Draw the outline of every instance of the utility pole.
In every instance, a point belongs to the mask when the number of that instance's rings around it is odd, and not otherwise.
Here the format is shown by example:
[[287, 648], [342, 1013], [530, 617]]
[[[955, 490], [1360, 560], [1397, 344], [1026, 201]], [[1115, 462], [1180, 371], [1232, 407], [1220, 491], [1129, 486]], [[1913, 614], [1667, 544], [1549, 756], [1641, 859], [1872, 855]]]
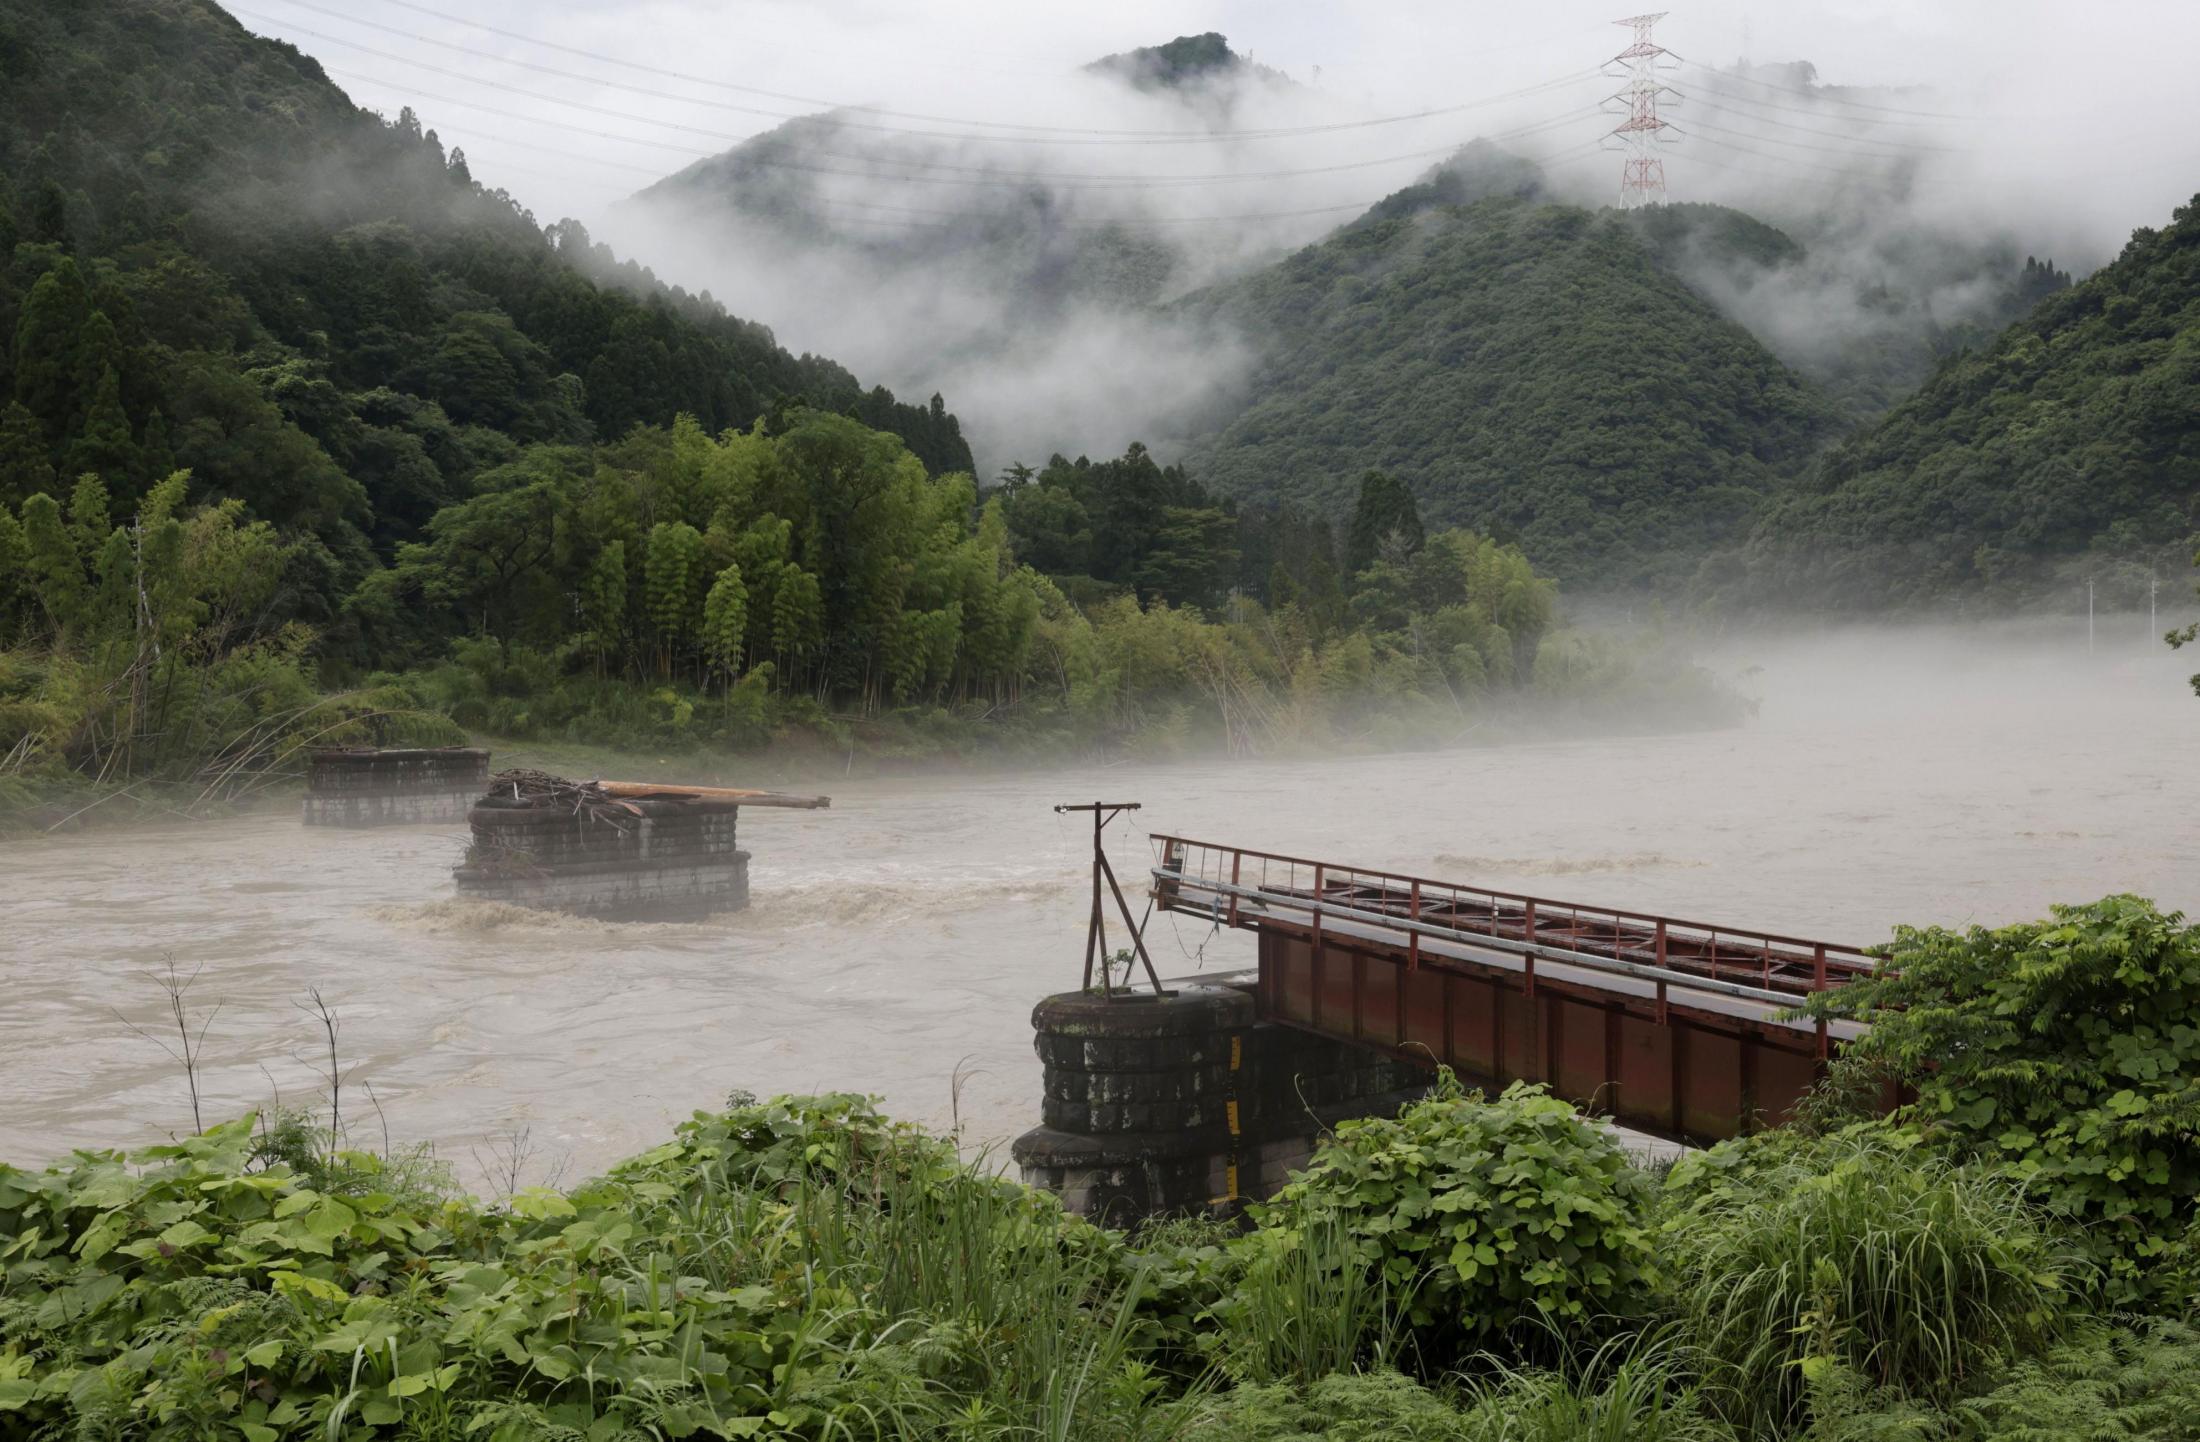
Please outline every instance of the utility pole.
[[2090, 576], [2087, 581], [2088, 611], [2088, 656], [2094, 655], [2095, 645], [2095, 586], [2094, 581]]
[[1613, 23], [1634, 30], [1634, 41], [1611, 62], [1623, 67], [1621, 74], [1629, 84], [1606, 102], [1624, 105], [1624, 118], [1609, 134], [1622, 142], [1627, 157], [1623, 163], [1620, 203], [1623, 209], [1664, 202], [1666, 189], [1662, 160], [1654, 152], [1664, 142], [1662, 132], [1670, 127], [1658, 115], [1658, 96], [1675, 93], [1659, 79], [1660, 60], [1668, 53], [1651, 39], [1652, 27], [1666, 12], [1633, 16]]
[[[1144, 946], [1141, 927], [1132, 920], [1127, 903], [1104, 851], [1103, 830], [1118, 814], [1142, 808], [1140, 803], [1097, 803], [1055, 805], [1055, 813], [1091, 812], [1094, 820], [1092, 893], [1083, 989], [1091, 992], [1095, 960], [1099, 958], [1103, 995], [1111, 1001], [1117, 996], [1106, 954], [1102, 881], [1106, 882], [1115, 899], [1139, 961], [1143, 963], [1155, 996], [1167, 995]], [[1128, 977], [1122, 994], [1129, 996]]]
[[2148, 639], [2150, 643], [2158, 633], [2158, 625], [2156, 607], [2156, 596], [2158, 588], [2158, 575], [2150, 574], [2149, 595], [2149, 614]]

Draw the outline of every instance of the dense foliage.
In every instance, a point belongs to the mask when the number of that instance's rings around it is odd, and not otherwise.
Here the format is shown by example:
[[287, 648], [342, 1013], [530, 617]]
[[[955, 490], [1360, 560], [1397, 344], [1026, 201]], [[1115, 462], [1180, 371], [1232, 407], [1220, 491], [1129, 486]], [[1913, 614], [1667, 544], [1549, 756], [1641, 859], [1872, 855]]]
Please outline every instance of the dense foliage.
[[2187, 204], [2161, 229], [2140, 229], [2118, 260], [2076, 285], [2055, 291], [1991, 344], [1953, 358], [1884, 420], [1830, 452], [1801, 492], [1767, 513], [1748, 546], [1751, 594], [1861, 609], [1976, 593], [2022, 599], [2048, 584], [2095, 578], [2114, 602], [2144, 601], [2149, 576], [2183, 568], [2200, 537], [2200, 466], [2191, 418], [2200, 402], [2200, 204]]
[[540, 447], [483, 476], [479, 495], [436, 513], [423, 540], [407, 544], [352, 600], [355, 618], [385, 664], [435, 660], [454, 638], [471, 635], [583, 657], [649, 681], [730, 682], [763, 667], [789, 689], [864, 699], [868, 704], [999, 686], [1015, 678], [1039, 608], [1034, 590], [1009, 584], [999, 529], [974, 535], [968, 477], [935, 478], [892, 437], [842, 417], [801, 411], [777, 434], [730, 431], [714, 439], [688, 418], [594, 451]]
[[747, 1104], [682, 1125], [675, 1139], [568, 1193], [524, 1189], [493, 1209], [446, 1191], [421, 1163], [345, 1151], [309, 1127], [231, 1123], [136, 1156], [84, 1152], [45, 1173], [0, 1167], [0, 1414], [13, 1434], [197, 1439], [691, 1436], [801, 1438], [1267, 1439], [1292, 1418], [1312, 1436], [1461, 1438], [1689, 1438], [1726, 1436], [1664, 1355], [1632, 1346], [1596, 1349], [1563, 1371], [1484, 1369], [1461, 1390], [1432, 1389], [1383, 1368], [1357, 1377], [1353, 1358], [1302, 1385], [1228, 1381], [1196, 1360], [1229, 1352], [1215, 1324], [1261, 1264], [1243, 1257], [1292, 1240], [1284, 1228], [1191, 1248], [1220, 1264], [1214, 1314], [1157, 1311], [1157, 1284], [1187, 1245], [1162, 1229], [1141, 1245], [1063, 1217], [1053, 1200], [967, 1168], [944, 1142], [885, 1122], [854, 1097]]
[[2086, 906], [2057, 906], [2050, 920], [1990, 929], [1901, 928], [1885, 951], [1882, 973], [1840, 992], [1828, 1010], [1870, 1020], [1871, 1030], [1849, 1053], [1902, 1079], [1918, 1093], [1910, 1112], [1932, 1140], [1962, 1158], [2006, 1166], [2039, 1202], [2078, 1226], [2089, 1253], [2106, 1269], [2110, 1293], [2122, 1301], [2191, 1293], [2195, 1276], [2191, 1229], [2200, 1210], [2200, 930], [2136, 897], [2118, 895]]
[[21, 777], [60, 767], [103, 780], [188, 774], [202, 797], [250, 790], [308, 746], [384, 740], [453, 741], [458, 733], [449, 722], [421, 715], [411, 694], [387, 685], [331, 696], [322, 694], [305, 656], [313, 633], [300, 623], [264, 624], [276, 605], [286, 551], [268, 522], [247, 520], [237, 499], [195, 507], [186, 502], [189, 474], [178, 470], [150, 487], [127, 518], [110, 517], [111, 497], [96, 475], [80, 478], [65, 506], [42, 492], [24, 501], [18, 514], [0, 505], [0, 637], [28, 637], [34, 645], [0, 653], [0, 795], [21, 801]]
[[[1458, 727], [1466, 710], [1548, 678], [1542, 696], [1591, 703], [1616, 689], [1645, 702], [1634, 658], [1563, 637], [1543, 660], [1554, 613], [1551, 589], [1513, 548], [1451, 532], [1367, 571], [1349, 601], [1328, 567], [1326, 529], [1283, 530], [1272, 516], [1242, 530], [1222, 510], [1127, 506], [1121, 546], [1087, 549], [1082, 518], [1075, 557], [1033, 520], [1118, 505], [1113, 493], [1175, 483], [1137, 450], [1120, 462], [1068, 465], [985, 505], [973, 523], [967, 478], [929, 479], [892, 440], [840, 418], [804, 415], [779, 436], [740, 432], [713, 439], [686, 423], [586, 455], [545, 449], [489, 477], [496, 489], [439, 515], [429, 535], [359, 590], [352, 611], [390, 658], [420, 661], [408, 684], [466, 725], [503, 735], [755, 744], [784, 724], [842, 725], [829, 715], [935, 714], [944, 724], [981, 707], [1007, 735], [1173, 748], [1206, 743], [1251, 753], [1380, 725], [1395, 738]], [[1183, 600], [1219, 603], [1240, 557], [1233, 534], [1277, 554], [1268, 605], [1242, 593], [1206, 615]], [[1059, 567], [1051, 578], [1015, 556]]]
[[1189, 457], [1199, 475], [1224, 492], [1291, 500], [1330, 515], [1342, 509], [1351, 479], [1375, 467], [1407, 484], [1433, 522], [1467, 525], [1517, 541], [1561, 580], [1620, 585], [1673, 576], [1721, 541], [1738, 538], [1775, 482], [1799, 469], [1828, 421], [1818, 401], [1783, 365], [1664, 268], [1628, 220], [1499, 194], [1465, 206], [1432, 206], [1353, 225], [1267, 271], [1188, 297], [1185, 313], [1247, 329], [1266, 356], [1239, 411], [1222, 418]]
[[1542, 1090], [1518, 1085], [1491, 1103], [1447, 1081], [1431, 1098], [1405, 1107], [1397, 1116], [1344, 1122], [1310, 1167], [1267, 1204], [1269, 1221], [1302, 1232], [1319, 1220], [1336, 1224], [1346, 1237], [1341, 1260], [1379, 1275], [1397, 1308], [1419, 1326], [1476, 1342], [1498, 1338], [1525, 1320], [1561, 1329], [1624, 1311], [1637, 1303], [1652, 1270], [1652, 1239], [1646, 1221], [1652, 1188], [1612, 1137]]
[[1958, 1169], [1896, 1134], [1867, 1127], [1816, 1142], [1784, 1134], [1730, 1143], [1682, 1158], [1667, 1181], [1670, 1210], [1659, 1242], [1677, 1276], [1672, 1292], [1710, 1383], [1758, 1428], [1776, 1433], [1801, 1422], [1812, 1384], [1843, 1368], [1880, 1391], [1946, 1404], [2005, 1359], [2039, 1352], [2089, 1277], [2069, 1244], [2021, 1197], [2021, 1184], [2008, 1175]]
[[488, 191], [407, 112], [392, 123], [358, 110], [296, 50], [252, 37], [210, 0], [109, 0], [62, 6], [0, 3], [0, 337], [0, 501], [10, 506], [95, 470], [122, 511], [178, 464], [192, 472], [195, 500], [233, 497], [298, 545], [289, 564], [295, 614], [324, 619], [374, 562], [527, 442], [579, 443], [690, 413], [712, 429], [751, 423], [777, 399], [797, 396], [895, 430], [936, 470], [969, 469], [970, 453], [943, 407], [903, 407], [824, 360], [787, 355], [766, 332], [615, 261], [573, 224], [543, 229], [501, 191]]
[[[15, 1435], [72, 1426], [143, 1438], [451, 1436], [878, 1436], [877, 1413], [938, 1425], [957, 1410], [961, 1388], [993, 1389], [1003, 1420], [1053, 1418], [1057, 1438], [1139, 1394], [1117, 1344], [1095, 1355], [1086, 1322], [1130, 1303], [1102, 1237], [1065, 1220], [1049, 1200], [961, 1168], [944, 1144], [883, 1123], [853, 1098], [828, 1098], [798, 1109], [776, 1103], [695, 1120], [675, 1140], [568, 1194], [523, 1191], [495, 1212], [425, 1187], [368, 1156], [313, 1151], [288, 1157], [241, 1121], [145, 1154], [134, 1169], [114, 1155], [87, 1154], [45, 1175], [1, 1169], [0, 1409]], [[969, 1266], [975, 1241], [992, 1265]]]

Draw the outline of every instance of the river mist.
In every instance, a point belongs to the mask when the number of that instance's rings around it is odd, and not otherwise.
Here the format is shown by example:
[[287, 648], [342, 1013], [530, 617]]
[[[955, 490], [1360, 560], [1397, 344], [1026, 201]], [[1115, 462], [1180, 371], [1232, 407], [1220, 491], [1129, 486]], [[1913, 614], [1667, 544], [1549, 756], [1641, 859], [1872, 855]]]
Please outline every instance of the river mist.
[[[1145, 803], [1109, 834], [1118, 872], [1135, 886], [1157, 831], [1859, 944], [1882, 940], [1895, 923], [1999, 924], [2118, 890], [2200, 909], [2200, 829], [2191, 779], [2200, 708], [2185, 679], [2195, 662], [2147, 639], [2145, 617], [2099, 617], [2090, 654], [2084, 619], [1995, 627], [1860, 629], [1722, 640], [1707, 663], [1760, 703], [1742, 726], [1684, 734], [1531, 741], [1333, 760], [1214, 761], [840, 782], [830, 811], [744, 817], [756, 905], [708, 924], [606, 924], [456, 901], [448, 874], [466, 842], [463, 827], [304, 831], [293, 815], [73, 834], [0, 846], [0, 1159], [38, 1164], [77, 1146], [139, 1146], [191, 1125], [180, 1069], [129, 1025], [158, 1030], [166, 1000], [148, 972], [199, 973], [186, 1002], [206, 1030], [206, 1120], [317, 1096], [324, 1039], [296, 1006], [316, 987], [340, 1014], [346, 1117], [360, 1146], [427, 1141], [469, 1185], [488, 1187], [525, 1131], [520, 1181], [573, 1180], [660, 1139], [672, 1123], [729, 1091], [876, 1090], [897, 1115], [943, 1125], [958, 1117], [970, 1142], [1003, 1141], [1036, 1120], [1039, 1078], [1027, 1028], [1031, 1002], [1079, 975], [1090, 830], [1050, 804], [1101, 798]], [[1148, 940], [1164, 976], [1248, 965], [1251, 940], [1161, 915]]]

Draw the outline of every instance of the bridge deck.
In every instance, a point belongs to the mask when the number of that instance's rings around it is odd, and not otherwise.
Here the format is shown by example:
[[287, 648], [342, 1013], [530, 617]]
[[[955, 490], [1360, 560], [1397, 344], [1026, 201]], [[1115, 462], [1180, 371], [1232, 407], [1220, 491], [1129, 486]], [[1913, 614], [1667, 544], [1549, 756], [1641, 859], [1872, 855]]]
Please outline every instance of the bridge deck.
[[1260, 1003], [1267, 1018], [1446, 1064], [1487, 1081], [1539, 1080], [1648, 1130], [1695, 1139], [1733, 1134], [1786, 1112], [1817, 1076], [1832, 1046], [1860, 1032], [1855, 1025], [1795, 1018], [1795, 1006], [1871, 971], [1875, 962], [1859, 948], [1158, 835], [1153, 895], [1159, 907], [1260, 934]]

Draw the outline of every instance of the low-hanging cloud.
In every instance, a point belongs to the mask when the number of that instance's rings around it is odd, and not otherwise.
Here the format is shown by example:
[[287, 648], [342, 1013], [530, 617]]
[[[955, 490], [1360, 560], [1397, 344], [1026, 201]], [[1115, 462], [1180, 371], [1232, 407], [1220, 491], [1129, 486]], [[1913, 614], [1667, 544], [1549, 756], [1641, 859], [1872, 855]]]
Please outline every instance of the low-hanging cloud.
[[[1167, 318], [1167, 300], [1311, 242], [1476, 135], [1544, 161], [1553, 193], [1591, 205], [1616, 199], [1620, 158], [1597, 143], [1613, 121], [1596, 107], [1620, 85], [1597, 70], [1627, 40], [1607, 8], [1571, 0], [1489, 16], [1426, 0], [1356, 7], [1136, 0], [1102, 10], [1010, 5], [1003, 0], [782, 0], [732, 11], [703, 0], [488, 0], [460, 11], [450, 0], [378, 0], [356, 15], [384, 28], [360, 31], [325, 8], [291, 16], [289, 0], [251, 0], [253, 28], [290, 36], [370, 107], [412, 106], [492, 184], [504, 184], [545, 219], [570, 214], [668, 280], [710, 292], [796, 349], [826, 354], [905, 395], [943, 391], [990, 465], [1169, 439], [1170, 428], [1241, 383], [1258, 350], [1240, 338], [1183, 332]], [[2066, 10], [2045, 0], [1835, 0], [1789, 5], [1713, 0], [1663, 19], [1656, 38], [1673, 51], [1669, 196], [1735, 205], [1789, 229], [1810, 251], [1805, 261], [1740, 283], [1707, 267], [1691, 278], [1790, 359], [1873, 339], [1874, 328], [1956, 324], [1991, 310], [1992, 285], [1948, 256], [2047, 256], [2080, 273], [2111, 258], [2134, 226], [2159, 224], [2200, 185], [2200, 137], [2184, 124], [2183, 54], [2200, 35], [2200, 10], [2168, 2], [2097, 7], [2073, 44]], [[760, 225], [627, 199], [663, 176], [816, 108], [813, 99], [870, 105], [767, 179], [810, 208], [824, 229]], [[1212, 29], [1277, 75], [1185, 101], [1079, 73], [1091, 58]], [[981, 243], [955, 250], [994, 207], [1042, 205], [1050, 251], [1011, 275]], [[1162, 260], [1128, 286], [1046, 271], [1111, 222]], [[482, 91], [332, 42], [336, 36], [471, 72], [504, 88]], [[1798, 97], [1794, 73], [1720, 74], [1740, 61], [1812, 61], [1829, 98]], [[1126, 132], [1229, 130], [1192, 140]], [[1347, 127], [1263, 138], [1259, 130]], [[918, 163], [868, 163], [881, 150]]]

